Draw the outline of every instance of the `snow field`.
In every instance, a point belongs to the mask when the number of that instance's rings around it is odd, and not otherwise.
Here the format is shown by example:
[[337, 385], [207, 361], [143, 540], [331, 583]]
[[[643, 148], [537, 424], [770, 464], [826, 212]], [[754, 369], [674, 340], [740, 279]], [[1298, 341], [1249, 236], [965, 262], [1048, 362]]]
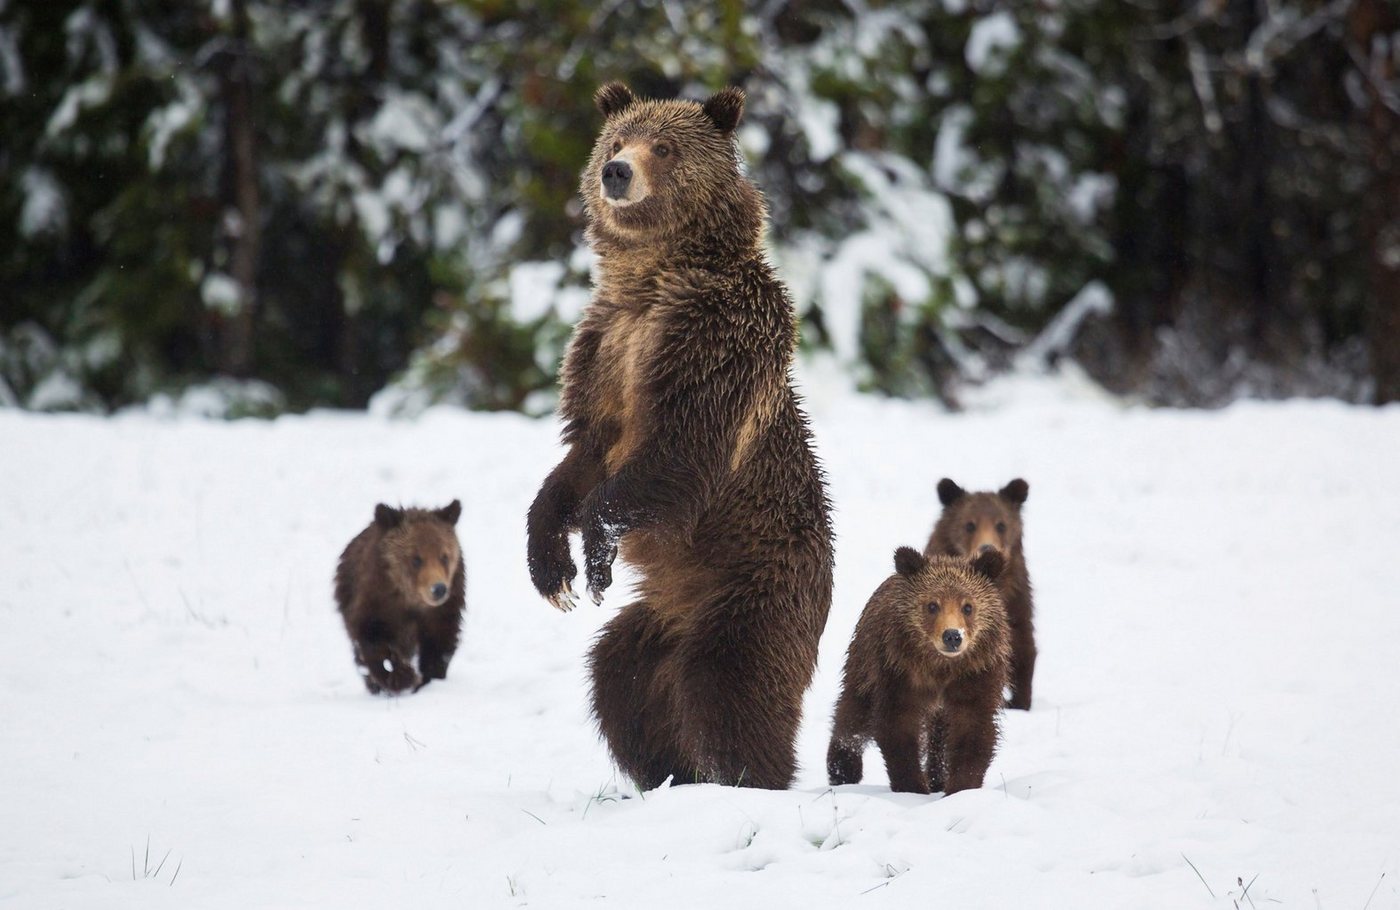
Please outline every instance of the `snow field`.
[[[560, 453], [554, 421], [434, 410], [412, 423], [332, 413], [230, 424], [129, 414], [106, 420], [0, 411], [0, 764], [0, 905], [31, 908], [428, 906], [815, 907], [943, 905], [953, 907], [1232, 907], [1232, 902], [1327, 908], [1400, 907], [1399, 590], [1400, 412], [1320, 403], [1240, 404], [1221, 412], [1144, 411], [1100, 399], [1063, 380], [1006, 381], [977, 397], [968, 413], [851, 395], [813, 375], [808, 398], [835, 508], [837, 568], [834, 603], [798, 746], [803, 770], [789, 793], [685, 785], [641, 795], [617, 777], [588, 719], [583, 654], [600, 624], [627, 600], [623, 572], [604, 605], [559, 615], [532, 592], [524, 566], [524, 510]], [[976, 490], [1023, 475], [1032, 485], [1025, 516], [1041, 653], [1033, 712], [1010, 712], [985, 788], [944, 799], [891, 794], [873, 746], [862, 785], [828, 789], [823, 762], [844, 651], [859, 611], [902, 544], [922, 546], [937, 512], [936, 481], [945, 474]], [[438, 505], [462, 498], [469, 616], [448, 680], [396, 701], [365, 694], [330, 595], [335, 558], [380, 502]]]

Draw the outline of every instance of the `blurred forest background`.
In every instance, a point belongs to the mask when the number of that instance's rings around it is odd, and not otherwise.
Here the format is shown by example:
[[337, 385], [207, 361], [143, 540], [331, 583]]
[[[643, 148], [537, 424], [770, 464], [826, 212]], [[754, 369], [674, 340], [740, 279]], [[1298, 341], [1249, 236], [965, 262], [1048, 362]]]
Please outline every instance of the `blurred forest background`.
[[1400, 4], [1393, 0], [1045, 0], [1030, 2], [827, 0], [685, 3], [460, 0], [0, 0], [0, 406], [101, 411], [147, 401], [230, 416], [339, 405], [410, 413], [435, 402], [542, 412], [552, 407], [556, 361], [589, 291], [576, 184], [599, 122], [590, 98], [600, 82], [621, 77], [642, 95], [702, 97], [729, 83], [749, 92], [740, 145], [772, 208], [772, 253], [794, 293], [808, 349], [828, 351], [863, 389], [956, 402], [959, 388], [1014, 366], [1074, 361], [1109, 389], [1160, 404], [1217, 405], [1238, 397], [1319, 394], [1379, 403], [1400, 399]]

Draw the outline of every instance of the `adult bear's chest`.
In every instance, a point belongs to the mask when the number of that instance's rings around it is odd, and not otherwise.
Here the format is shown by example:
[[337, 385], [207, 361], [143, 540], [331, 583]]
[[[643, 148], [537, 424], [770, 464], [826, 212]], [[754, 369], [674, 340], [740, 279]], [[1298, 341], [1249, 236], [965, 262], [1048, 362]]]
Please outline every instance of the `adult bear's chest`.
[[638, 307], [611, 307], [604, 312], [593, 373], [592, 402], [602, 422], [610, 430], [604, 460], [607, 473], [612, 474], [633, 455], [645, 440], [651, 412], [649, 373], [660, 342], [662, 315], [659, 306], [649, 305]]

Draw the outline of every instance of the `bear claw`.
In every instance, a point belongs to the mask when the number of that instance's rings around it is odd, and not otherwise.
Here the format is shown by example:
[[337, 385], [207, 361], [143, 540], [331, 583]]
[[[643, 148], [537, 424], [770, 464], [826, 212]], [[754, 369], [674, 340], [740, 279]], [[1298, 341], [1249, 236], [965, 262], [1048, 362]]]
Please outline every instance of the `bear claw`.
[[560, 591], [550, 595], [546, 598], [551, 605], [562, 612], [569, 612], [578, 606], [578, 598], [572, 589], [570, 581], [565, 581]]
[[596, 563], [589, 565], [587, 590], [594, 604], [601, 605], [604, 599], [604, 593], [611, 585], [612, 580], [611, 565], [611, 558], [606, 562]]

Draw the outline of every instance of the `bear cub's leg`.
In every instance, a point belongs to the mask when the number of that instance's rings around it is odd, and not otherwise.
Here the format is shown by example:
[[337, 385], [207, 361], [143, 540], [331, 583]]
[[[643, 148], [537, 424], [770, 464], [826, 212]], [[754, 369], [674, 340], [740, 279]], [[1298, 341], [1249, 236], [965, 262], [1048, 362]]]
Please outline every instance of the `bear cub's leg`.
[[982, 786], [986, 772], [994, 755], [998, 736], [996, 714], [1001, 699], [998, 692], [995, 700], [980, 699], [952, 704], [942, 713], [946, 731], [944, 755], [947, 775], [944, 791], [947, 795]]
[[443, 652], [435, 641], [426, 637], [420, 644], [420, 667], [422, 682], [418, 688], [435, 679], [445, 679], [447, 674], [447, 668], [453, 652]]
[[1012, 653], [1009, 677], [1010, 697], [1007, 706], [1013, 709], [1030, 710], [1032, 702], [1032, 683], [1037, 653], [1033, 633], [1026, 630], [1013, 628]]
[[947, 753], [947, 745], [948, 731], [946, 722], [940, 709], [930, 720], [928, 727], [928, 746], [926, 762], [926, 768], [930, 792], [940, 792], [944, 791], [948, 776]]
[[876, 723], [875, 738], [884, 758], [892, 792], [931, 793], [928, 779], [921, 761], [921, 749], [924, 731], [924, 716], [913, 706], [905, 705], [889, 711]]
[[863, 752], [870, 738], [869, 729], [869, 706], [861, 703], [859, 698], [847, 691], [843, 691], [836, 706], [832, 734], [827, 757], [827, 766], [829, 782], [832, 786], [859, 783], [863, 776]]
[[420, 620], [418, 639], [419, 667], [422, 677], [420, 688], [432, 680], [446, 678], [448, 666], [457, 648], [460, 635], [460, 617], [457, 611], [440, 606], [427, 618]]
[[412, 636], [404, 634], [406, 630], [397, 630], [383, 620], [371, 619], [361, 623], [354, 643], [356, 660], [366, 671], [365, 682], [370, 694], [377, 694], [384, 690], [395, 695], [420, 685], [420, 676], [413, 663], [414, 645]]

